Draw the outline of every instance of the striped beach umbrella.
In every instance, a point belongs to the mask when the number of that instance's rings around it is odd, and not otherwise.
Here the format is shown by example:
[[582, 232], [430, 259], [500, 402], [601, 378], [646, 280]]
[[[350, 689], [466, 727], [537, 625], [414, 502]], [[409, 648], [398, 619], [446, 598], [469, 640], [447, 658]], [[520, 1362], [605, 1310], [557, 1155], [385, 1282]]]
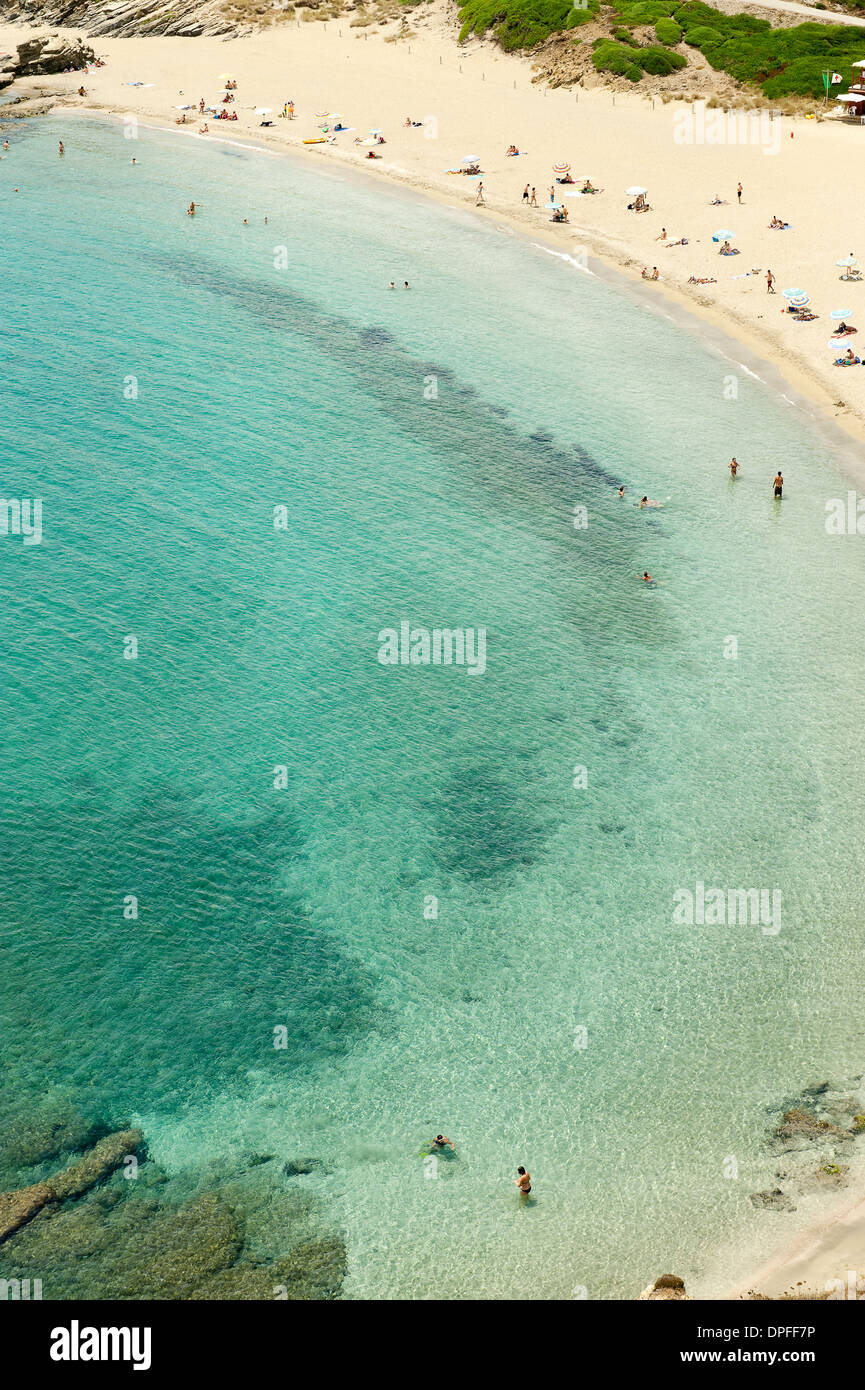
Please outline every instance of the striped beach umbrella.
[[555, 174], [564, 174], [570, 172], [571, 167], [568, 162], [562, 162], [553, 164], [553, 170]]
[[807, 306], [811, 301], [810, 296], [804, 293], [801, 293], [789, 299], [790, 304], [796, 308], [802, 308]]

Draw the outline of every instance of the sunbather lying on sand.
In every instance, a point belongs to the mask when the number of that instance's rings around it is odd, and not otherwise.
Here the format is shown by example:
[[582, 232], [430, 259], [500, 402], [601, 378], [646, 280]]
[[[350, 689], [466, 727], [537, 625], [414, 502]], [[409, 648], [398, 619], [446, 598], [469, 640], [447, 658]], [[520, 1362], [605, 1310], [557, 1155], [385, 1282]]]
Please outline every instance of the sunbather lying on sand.
[[834, 365], [839, 366], [857, 365], [861, 363], [861, 359], [853, 354], [852, 349], [848, 349], [846, 356], [841, 357], [835, 360]]
[[698, 277], [690, 276], [688, 282], [690, 284], [696, 284], [701, 285], [718, 283], [714, 277]]

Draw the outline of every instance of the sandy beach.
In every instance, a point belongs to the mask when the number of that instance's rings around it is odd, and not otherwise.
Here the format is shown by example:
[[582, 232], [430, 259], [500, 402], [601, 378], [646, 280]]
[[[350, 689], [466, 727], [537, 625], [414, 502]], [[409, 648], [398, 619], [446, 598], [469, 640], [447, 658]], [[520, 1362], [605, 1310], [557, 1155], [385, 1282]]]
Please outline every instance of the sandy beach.
[[[328, 168], [340, 162], [455, 204], [482, 218], [496, 218], [573, 258], [577, 274], [596, 256], [634, 278], [657, 267], [661, 279], [650, 288], [727, 330], [780, 369], [790, 383], [861, 440], [865, 435], [865, 371], [833, 367], [831, 311], [845, 311], [859, 331], [849, 339], [854, 351], [865, 354], [865, 282], [848, 283], [835, 262], [849, 254], [865, 256], [856, 217], [865, 186], [864, 129], [828, 120], [742, 119], [726, 128], [725, 144], [710, 141], [716, 111], [605, 90], [551, 90], [532, 84], [531, 63], [478, 40], [458, 47], [455, 7], [440, 1], [410, 20], [412, 37], [399, 37], [399, 25], [351, 27], [349, 16], [324, 24], [287, 22], [243, 39], [94, 39], [104, 68], [17, 83], [15, 95], [36, 87], [64, 94], [54, 111], [73, 109], [178, 128], [187, 138], [243, 140], [297, 151]], [[819, 1291], [852, 1269], [865, 1273], [865, 1195], [860, 1191], [729, 1293], [734, 1299], [750, 1289], [776, 1296], [800, 1282]], [[238, 81], [231, 124], [208, 119], [209, 134], [199, 135], [198, 99], [215, 105], [227, 70]], [[810, 295], [814, 321], [794, 322], [781, 291], [794, 285]], [[26, 195], [26, 167], [15, 161], [15, 127], [9, 123], [9, 159], [0, 166], [6, 188], [13, 182]], [[484, 206], [476, 209], [477, 182], [446, 171], [477, 155], [482, 172]], [[309, 145], [331, 111], [349, 128], [330, 143]], [[546, 205], [551, 189], [567, 196], [568, 225], [553, 224]], [[628, 210], [627, 187], [646, 187], [650, 211], [640, 215]], [[0, 50], [13, 51], [29, 31], [0, 24]], [[712, 236], [720, 229], [732, 230], [739, 255], [722, 257]], [[554, 183], [553, 164], [567, 161], [577, 182], [567, 189]], [[376, 127], [384, 132], [385, 145], [354, 144]], [[536, 188], [538, 208], [523, 205], [525, 185]], [[255, 108], [272, 108], [273, 125], [263, 128]], [[586, 176], [601, 193], [582, 197], [577, 191]], [[195, 104], [183, 126], [175, 127], [180, 105]], [[294, 101], [295, 120], [280, 117], [288, 100]], [[788, 231], [771, 229], [773, 215], [790, 224]], [[135, 145], [118, 143], [122, 158], [136, 153]], [[713, 284], [688, 285], [691, 277], [715, 279]], [[517, 158], [505, 155], [511, 143], [521, 151]], [[777, 293], [766, 292], [770, 269]]]
[[[327, 24], [289, 22], [241, 39], [96, 39], [95, 46], [107, 65], [85, 75], [86, 99], [73, 96], [83, 77], [73, 74], [21, 83], [68, 91], [73, 105], [172, 125], [184, 102], [218, 101], [221, 73], [230, 69], [238, 83], [231, 125], [210, 123], [210, 138], [250, 138], [269, 145], [299, 147], [310, 160], [345, 161], [473, 210], [477, 183], [447, 172], [469, 154], [480, 157], [485, 206], [477, 215], [500, 218], [582, 261], [597, 254], [632, 276], [658, 266], [658, 293], [671, 295], [700, 315], [717, 318], [733, 334], [776, 364], [797, 389], [810, 394], [860, 437], [865, 429], [865, 374], [834, 367], [831, 310], [850, 310], [856, 323], [865, 285], [841, 281], [837, 260], [858, 250], [855, 214], [865, 174], [857, 163], [864, 134], [858, 126], [816, 120], [740, 116], [721, 130], [718, 111], [603, 89], [573, 91], [533, 86], [530, 63], [484, 42], [456, 43], [455, 11], [440, 3], [412, 19], [412, 38], [398, 38], [398, 25], [352, 28], [347, 17]], [[577, 190], [554, 185], [552, 165], [569, 161], [575, 180], [587, 175], [602, 194], [566, 198], [569, 225], [554, 225], [545, 207], [551, 186], [572, 196]], [[330, 144], [303, 145], [320, 134], [318, 114], [336, 110], [349, 130]], [[793, 321], [781, 292], [791, 286], [810, 294], [813, 322]], [[627, 187], [645, 185], [651, 210], [641, 216], [627, 210]], [[378, 126], [386, 133], [379, 160], [367, 160], [368, 147], [353, 142]], [[734, 231], [737, 256], [721, 256], [711, 236], [721, 228]], [[20, 26], [0, 26], [0, 46], [9, 51], [25, 36]], [[539, 208], [523, 207], [524, 185], [535, 186]], [[283, 121], [279, 114], [289, 98], [295, 102], [296, 119]], [[273, 125], [263, 129], [257, 107], [273, 108]], [[198, 131], [197, 109], [187, 115], [189, 134]], [[688, 285], [690, 276], [716, 279], [714, 285]], [[789, 231], [771, 229], [773, 215], [790, 224]], [[767, 293], [766, 270], [775, 276], [776, 294]], [[688, 245], [664, 246], [665, 239], [687, 238]], [[504, 154], [511, 143], [524, 152], [515, 158]], [[406, 129], [407, 116], [421, 125]]]

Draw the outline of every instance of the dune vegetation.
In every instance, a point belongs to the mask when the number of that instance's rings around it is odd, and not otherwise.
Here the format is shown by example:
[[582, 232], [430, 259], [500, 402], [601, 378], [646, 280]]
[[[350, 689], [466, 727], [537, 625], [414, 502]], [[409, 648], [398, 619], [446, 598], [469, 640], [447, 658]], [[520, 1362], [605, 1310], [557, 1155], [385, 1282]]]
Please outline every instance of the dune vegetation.
[[[462, 41], [470, 35], [490, 34], [504, 49], [527, 49], [555, 35], [578, 29], [590, 21], [607, 21], [610, 34], [592, 39], [594, 68], [639, 82], [645, 74], [664, 76], [686, 65], [688, 50], [699, 51], [712, 68], [762, 92], [767, 99], [791, 96], [820, 97], [824, 91], [823, 72], [832, 68], [849, 77], [851, 62], [865, 57], [865, 34], [849, 26], [817, 22], [774, 28], [766, 21], [749, 14], [728, 15], [698, 0], [612, 0], [602, 5], [599, 0], [587, 0], [585, 8], [576, 7], [568, 0], [466, 0], [460, 11]], [[848, 0], [847, 8], [865, 13], [865, 0], [855, 4]]]

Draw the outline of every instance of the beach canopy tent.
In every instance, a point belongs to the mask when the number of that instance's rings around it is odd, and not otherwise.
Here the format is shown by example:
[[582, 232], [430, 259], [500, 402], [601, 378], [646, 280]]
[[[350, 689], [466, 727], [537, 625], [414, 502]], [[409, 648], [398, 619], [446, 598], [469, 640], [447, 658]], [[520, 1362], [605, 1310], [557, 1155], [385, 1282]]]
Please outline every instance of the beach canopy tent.
[[625, 192], [627, 196], [634, 196], [645, 195], [648, 191], [646, 187], [634, 185], [626, 188]]
[[835, 100], [840, 103], [857, 104], [865, 103], [865, 93], [856, 93], [851, 92], [836, 96]]

